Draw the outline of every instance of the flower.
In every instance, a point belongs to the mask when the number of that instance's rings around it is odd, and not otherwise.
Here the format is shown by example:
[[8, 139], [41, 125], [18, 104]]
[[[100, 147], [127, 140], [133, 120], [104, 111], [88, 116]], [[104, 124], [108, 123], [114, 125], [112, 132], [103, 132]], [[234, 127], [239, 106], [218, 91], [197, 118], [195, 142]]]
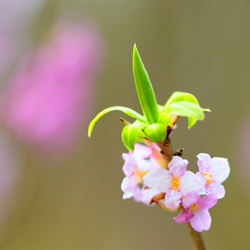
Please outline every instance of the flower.
[[166, 193], [165, 200], [165, 206], [172, 210], [176, 210], [180, 206], [181, 198], [191, 192], [194, 192], [198, 194], [205, 194], [205, 189], [200, 179], [193, 173], [189, 171], [186, 171], [188, 163], [188, 161], [183, 159], [178, 156], [174, 156], [170, 163], [168, 164], [169, 170], [162, 168], [155, 169], [146, 174], [143, 178], [145, 185], [153, 189], [158, 190], [161, 192]]
[[211, 158], [209, 154], [201, 153], [196, 157], [198, 157], [198, 161], [199, 171], [197, 175], [202, 181], [203, 182], [206, 189], [207, 193], [213, 193], [216, 195], [217, 199], [223, 198], [225, 195], [225, 191], [224, 186], [220, 184], [227, 179], [229, 175], [230, 171], [230, 169], [228, 161], [226, 158], [222, 158], [218, 157]]
[[44, 152], [61, 153], [69, 152], [75, 144], [80, 132], [82, 131], [84, 122], [88, 116], [91, 105], [91, 94], [94, 82], [94, 79], [99, 63], [101, 49], [99, 36], [97, 32], [93, 27], [84, 25], [71, 21], [73, 22], [61, 22], [54, 28], [52, 37], [45, 45], [26, 58], [8, 84], [7, 88], [3, 94], [1, 105], [1, 116], [7, 127], [11, 129], [20, 140], [29, 145]]
[[191, 226], [198, 232], [209, 229], [211, 225], [211, 217], [209, 213], [208, 209], [212, 207], [217, 203], [217, 199], [215, 194], [211, 193], [207, 195], [206, 195], [202, 198], [197, 194], [193, 192], [189, 194], [185, 197], [184, 197], [182, 201], [182, 206], [186, 209], [181, 214], [173, 218], [178, 223], [185, 223], [190, 222]]
[[[124, 193], [123, 195], [123, 199], [127, 199], [133, 197], [135, 201], [140, 202], [140, 201], [147, 205], [151, 203], [153, 197], [161, 192], [157, 191], [159, 190], [149, 189], [144, 185], [143, 176], [149, 172], [154, 169], [160, 168], [160, 166], [156, 160], [152, 156], [153, 153], [152, 148], [136, 143], [134, 149], [133, 154], [130, 150], [128, 154], [123, 154], [123, 158], [125, 162], [123, 167], [123, 171], [126, 176], [122, 181], [121, 188]], [[140, 184], [144, 186], [140, 189]]]

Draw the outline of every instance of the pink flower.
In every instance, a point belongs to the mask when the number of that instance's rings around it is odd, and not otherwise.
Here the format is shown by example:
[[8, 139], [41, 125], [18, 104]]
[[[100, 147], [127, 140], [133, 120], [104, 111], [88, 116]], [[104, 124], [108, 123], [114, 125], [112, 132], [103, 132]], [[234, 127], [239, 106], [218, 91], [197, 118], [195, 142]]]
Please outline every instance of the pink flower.
[[26, 58], [8, 84], [7, 88], [2, 98], [1, 111], [2, 118], [8, 127], [24, 142], [46, 152], [68, 152], [74, 145], [80, 133], [83, 129], [83, 125], [89, 113], [91, 105], [91, 91], [93, 87], [96, 71], [98, 67], [100, 56], [100, 42], [99, 37], [96, 31], [93, 27], [86, 27], [79, 23], [68, 23], [62, 22], [55, 27], [51, 40], [46, 43], [43, 47]]
[[197, 194], [195, 193], [190, 193], [182, 200], [182, 204], [185, 209], [181, 214], [173, 218], [178, 223], [185, 223], [190, 222], [191, 226], [198, 232], [209, 229], [211, 225], [211, 217], [209, 213], [208, 209], [212, 207], [217, 203], [217, 199], [215, 194], [211, 193], [207, 195], [202, 198]]
[[230, 171], [230, 169], [228, 161], [226, 158], [221, 158], [217, 157], [211, 158], [209, 154], [201, 153], [196, 157], [198, 157], [198, 161], [199, 171], [197, 175], [203, 182], [206, 189], [207, 193], [213, 193], [216, 195], [217, 199], [223, 198], [225, 195], [225, 191], [224, 186], [220, 184], [227, 179], [229, 175]]
[[189, 171], [186, 171], [188, 163], [188, 161], [183, 159], [178, 156], [174, 156], [172, 160], [169, 164], [169, 170], [161, 168], [155, 169], [146, 174], [143, 178], [145, 185], [153, 189], [157, 190], [161, 192], [166, 193], [165, 200], [165, 206], [170, 209], [175, 210], [180, 206], [181, 198], [191, 192], [194, 192], [198, 194], [205, 194], [205, 190], [201, 181], [195, 174]]
[[[140, 202], [140, 201], [147, 205], [149, 205], [155, 195], [160, 193], [158, 190], [148, 189], [145, 188], [143, 177], [146, 174], [150, 171], [154, 169], [160, 168], [160, 166], [157, 162], [152, 156], [152, 148], [136, 143], [133, 153], [129, 152], [128, 154], [123, 154], [123, 158], [125, 161], [123, 168], [123, 171], [126, 176], [123, 180], [121, 186], [122, 191], [124, 192], [123, 199], [127, 199], [133, 197], [135, 201]], [[140, 188], [140, 184], [144, 185]]]

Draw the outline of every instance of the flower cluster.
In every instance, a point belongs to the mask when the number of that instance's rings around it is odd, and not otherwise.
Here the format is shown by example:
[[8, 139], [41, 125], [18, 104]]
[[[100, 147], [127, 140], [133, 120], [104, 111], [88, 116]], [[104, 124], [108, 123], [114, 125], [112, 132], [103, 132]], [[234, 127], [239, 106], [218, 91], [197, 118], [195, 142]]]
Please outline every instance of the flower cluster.
[[122, 199], [125, 199], [133, 197], [135, 201], [142, 202], [147, 205], [161, 202], [167, 210], [174, 211], [185, 210], [173, 219], [178, 223], [184, 223], [189, 222], [195, 230], [199, 232], [210, 229], [211, 224], [211, 217], [208, 210], [216, 204], [217, 200], [225, 196], [225, 189], [221, 183], [226, 180], [230, 172], [230, 168], [227, 159], [217, 157], [211, 158], [209, 154], [201, 153], [197, 156], [199, 170], [196, 174], [187, 170], [188, 161], [178, 156], [174, 156], [169, 164], [162, 164], [164, 161], [157, 144], [153, 143], [149, 146], [146, 146], [136, 143], [133, 153], [123, 154], [123, 158], [125, 162], [123, 167], [123, 171], [126, 176], [123, 180], [121, 187], [124, 194]]

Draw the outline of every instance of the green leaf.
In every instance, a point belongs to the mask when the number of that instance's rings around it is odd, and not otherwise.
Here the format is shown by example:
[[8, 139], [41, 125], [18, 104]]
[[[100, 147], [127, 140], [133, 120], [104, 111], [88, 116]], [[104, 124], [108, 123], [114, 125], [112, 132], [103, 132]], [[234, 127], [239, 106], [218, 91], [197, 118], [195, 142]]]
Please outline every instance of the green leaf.
[[164, 108], [166, 108], [171, 104], [175, 102], [184, 101], [192, 103], [199, 105], [199, 103], [195, 96], [191, 94], [186, 92], [181, 92], [177, 91], [173, 93], [168, 100], [165, 105]]
[[110, 107], [103, 110], [95, 116], [95, 118], [90, 122], [88, 130], [88, 136], [91, 137], [92, 131], [96, 122], [104, 115], [112, 111], [121, 111], [127, 115], [132, 117], [138, 120], [138, 121], [145, 122], [145, 121], [144, 117], [140, 115], [140, 114], [133, 110], [129, 108], [120, 106], [112, 106], [114, 107]]
[[122, 135], [122, 139], [125, 146], [132, 152], [133, 152], [135, 143], [138, 135], [141, 131], [146, 125], [147, 124], [143, 123], [135, 122], [135, 123], [128, 125], [127, 125], [123, 128]]
[[145, 135], [147, 136], [150, 141], [157, 143], [162, 143], [164, 140], [166, 136], [166, 126], [164, 124], [160, 123], [154, 123], [156, 124], [152, 124], [145, 127], [144, 130]]
[[180, 116], [184, 116], [189, 118], [189, 123], [188, 127], [190, 128], [195, 124], [197, 120], [203, 120], [204, 118], [203, 110], [200, 106], [190, 102], [184, 101], [178, 101], [180, 102], [175, 102], [169, 105], [163, 112], [175, 114]]
[[157, 122], [159, 116], [159, 112], [157, 103], [153, 88], [148, 75], [138, 51], [136, 47], [136, 45], [134, 45], [133, 52], [133, 67], [134, 79], [138, 97], [142, 110], [147, 122], [151, 124]]

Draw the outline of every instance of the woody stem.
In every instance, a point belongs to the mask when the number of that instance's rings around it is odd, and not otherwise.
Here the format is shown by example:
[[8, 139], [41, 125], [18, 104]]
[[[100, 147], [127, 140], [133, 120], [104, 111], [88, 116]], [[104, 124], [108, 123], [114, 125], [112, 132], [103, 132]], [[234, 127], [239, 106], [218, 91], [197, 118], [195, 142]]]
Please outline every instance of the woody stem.
[[195, 246], [196, 248], [196, 250], [203, 250], [207, 249], [205, 247], [204, 241], [203, 241], [201, 233], [198, 232], [194, 230], [190, 223], [188, 221], [187, 225], [189, 229], [191, 235]]
[[[171, 128], [168, 127], [167, 130], [167, 135], [163, 143], [158, 145], [161, 149], [161, 153], [162, 153], [167, 163], [168, 164], [172, 159], [174, 154], [173, 151], [170, 138], [169, 137], [169, 136], [171, 132]], [[190, 223], [188, 222], [187, 224], [191, 235], [195, 246], [196, 248], [196, 250], [205, 250], [205, 246], [201, 233], [198, 232], [194, 230]], [[163, 202], [161, 200], [157, 200], [155, 201], [157, 205], [166, 210], [168, 210], [165, 206]]]

